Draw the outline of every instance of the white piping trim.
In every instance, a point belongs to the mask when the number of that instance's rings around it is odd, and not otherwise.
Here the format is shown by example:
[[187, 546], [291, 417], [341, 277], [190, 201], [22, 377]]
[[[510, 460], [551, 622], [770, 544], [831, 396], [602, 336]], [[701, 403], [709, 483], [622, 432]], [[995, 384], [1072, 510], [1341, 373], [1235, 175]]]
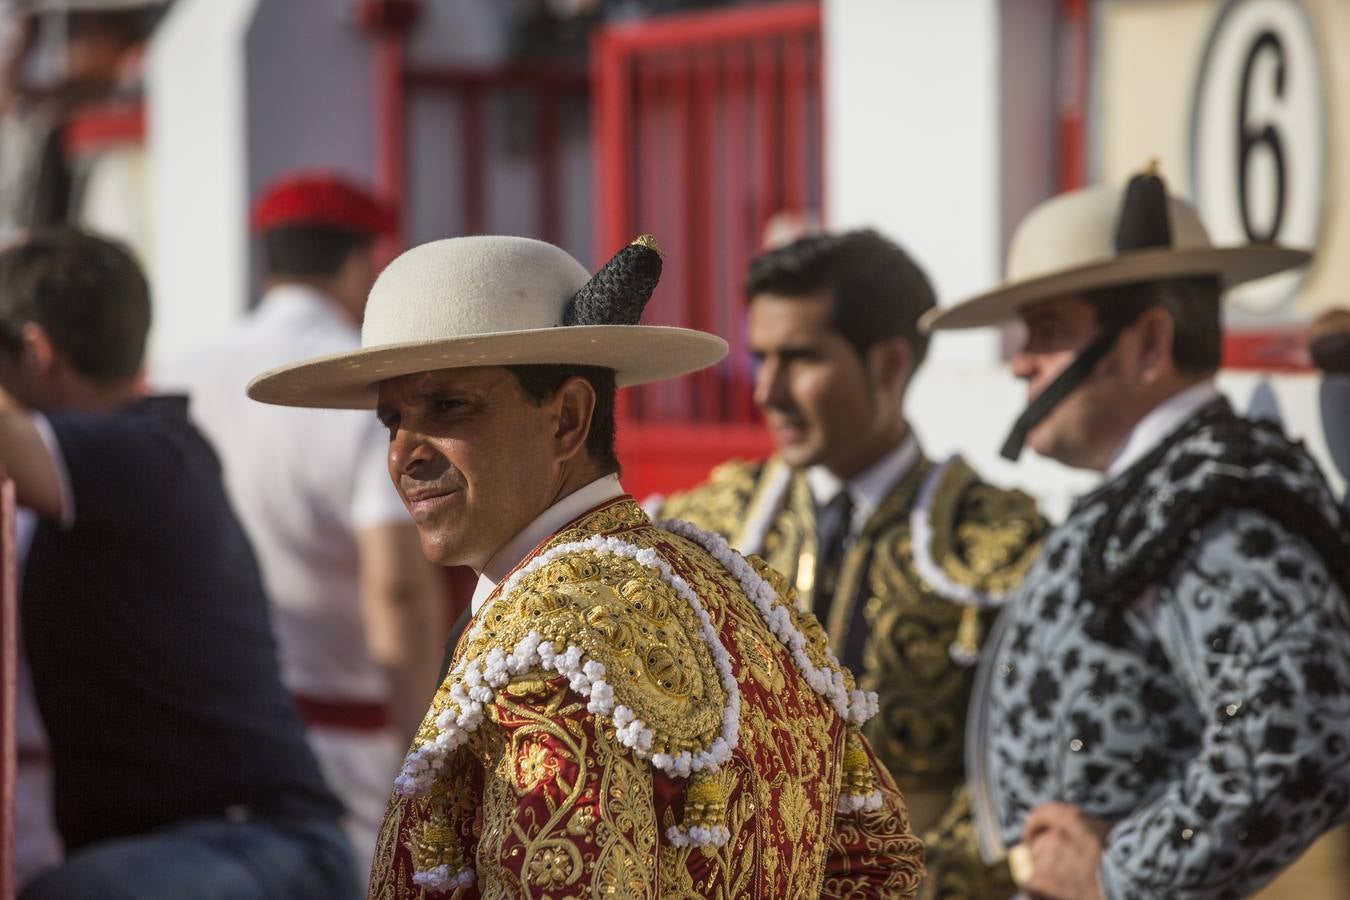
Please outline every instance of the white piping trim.
[[666, 831], [666, 836], [671, 845], [678, 848], [710, 846], [721, 847], [730, 841], [730, 830], [722, 824], [709, 828], [694, 826], [686, 829], [680, 826], [670, 826]]
[[880, 809], [883, 804], [883, 797], [879, 790], [867, 795], [849, 794], [841, 794], [838, 800], [836, 808], [837, 813], [846, 815], [851, 814], [860, 810], [873, 811]]
[[437, 891], [449, 891], [474, 885], [476, 880], [476, 875], [473, 868], [467, 867], [452, 874], [447, 864], [441, 864], [429, 870], [421, 871], [414, 871], [412, 880], [417, 885], [425, 889]]
[[851, 724], [862, 725], [878, 711], [878, 694], [855, 689], [850, 692], [845, 684], [842, 668], [831, 650], [826, 652], [835, 669], [823, 669], [816, 666], [806, 653], [806, 639], [797, 627], [787, 606], [778, 601], [777, 591], [755, 571], [754, 567], [719, 535], [701, 530], [690, 523], [679, 520], [668, 519], [657, 523], [657, 527], [686, 538], [700, 545], [735, 577], [745, 594], [752, 600], [765, 624], [788, 650], [813, 690], [829, 701], [840, 717]]
[[911, 544], [915, 567], [921, 577], [936, 591], [947, 599], [962, 605], [989, 608], [1000, 606], [1007, 600], [1008, 593], [986, 593], [952, 579], [933, 558], [932, 549], [934, 537], [931, 515], [937, 491], [946, 473], [960, 458], [953, 456], [933, 470], [925, 480], [910, 514]]
[[755, 492], [742, 529], [738, 532], [733, 545], [735, 549], [746, 555], [762, 553], [765, 539], [775, 519], [782, 508], [791, 482], [792, 469], [776, 457], [772, 457], [765, 464], [769, 471], [761, 476], [765, 485]]

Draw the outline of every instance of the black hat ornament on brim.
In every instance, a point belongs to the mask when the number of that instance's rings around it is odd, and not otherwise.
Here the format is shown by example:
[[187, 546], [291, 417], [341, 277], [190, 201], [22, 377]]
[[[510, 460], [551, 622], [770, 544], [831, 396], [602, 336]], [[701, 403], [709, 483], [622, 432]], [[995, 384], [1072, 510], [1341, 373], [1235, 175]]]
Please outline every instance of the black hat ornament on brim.
[[662, 270], [662, 253], [651, 235], [642, 235], [614, 255], [571, 299], [564, 310], [563, 325], [637, 325], [658, 283]]
[[1136, 250], [1171, 246], [1173, 242], [1166, 187], [1158, 172], [1158, 161], [1153, 159], [1143, 173], [1133, 176], [1127, 185], [1114, 237], [1115, 249], [1120, 253]]

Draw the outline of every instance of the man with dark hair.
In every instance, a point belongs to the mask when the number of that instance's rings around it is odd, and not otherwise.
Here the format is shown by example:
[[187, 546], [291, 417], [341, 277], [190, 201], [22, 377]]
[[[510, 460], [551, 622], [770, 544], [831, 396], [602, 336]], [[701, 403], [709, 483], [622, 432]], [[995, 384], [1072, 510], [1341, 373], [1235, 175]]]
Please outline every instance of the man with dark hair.
[[759, 560], [741, 558], [718, 537], [681, 522], [652, 523], [620, 486], [613, 449], [614, 387], [672, 377], [713, 364], [726, 353], [725, 341], [700, 332], [638, 324], [661, 270], [660, 255], [645, 237], [624, 249], [594, 276], [557, 246], [513, 237], [465, 237], [415, 247], [391, 263], [372, 289], [360, 351], [300, 362], [262, 375], [249, 386], [254, 399], [299, 406], [374, 407], [388, 432], [389, 472], [417, 523], [426, 556], [443, 565], [469, 565], [479, 574], [472, 619], [397, 778], [371, 875], [369, 897], [390, 900], [436, 895], [508, 897], [910, 897], [922, 873], [921, 847], [909, 830], [903, 800], [859, 731], [876, 704], [831, 658], [815, 618], [794, 608], [791, 587]]
[[867, 689], [879, 691], [882, 713], [868, 725], [867, 735], [907, 796], [917, 831], [926, 835], [930, 876], [925, 891], [939, 897], [982, 897], [1007, 879], [953, 844], [966, 819], [963, 795], [962, 739], [975, 659], [994, 610], [1029, 567], [1045, 526], [1028, 497], [984, 484], [959, 456], [937, 466], [925, 459], [904, 415], [904, 395], [929, 346], [918, 321], [936, 302], [927, 276], [901, 248], [872, 230], [802, 238], [753, 260], [747, 283], [750, 347], [758, 362], [754, 397], [773, 435], [777, 453], [765, 463], [724, 463], [706, 485], [668, 499], [662, 512], [717, 531], [744, 553], [760, 553], [795, 585], [802, 609], [814, 611], [826, 627], [832, 649]]
[[605, 474], [619, 474], [621, 470], [616, 451], [616, 407], [617, 389], [613, 370], [591, 366], [555, 365], [507, 366], [516, 377], [526, 395], [537, 404], [541, 404], [553, 397], [561, 385], [571, 378], [582, 378], [590, 384], [596, 399], [586, 446], [588, 452]]
[[344, 823], [364, 874], [374, 850], [390, 781], [430, 699], [447, 625], [446, 578], [422, 557], [416, 529], [386, 473], [384, 432], [371, 417], [352, 411], [286, 409], [249, 402], [244, 389], [255, 372], [305, 356], [347, 351], [359, 345], [358, 330], [375, 273], [375, 240], [395, 226], [394, 213], [364, 189], [339, 176], [320, 172], [288, 175], [261, 192], [252, 222], [261, 239], [266, 287], [260, 303], [241, 323], [166, 365], [156, 376], [160, 386], [190, 394], [192, 416], [220, 453], [229, 494], [256, 552], [273, 611], [284, 680], [295, 696], [324, 773], [347, 807]]
[[1012, 357], [1012, 372], [1027, 383], [1030, 401], [1003, 449], [1014, 459], [1025, 445], [1064, 464], [1104, 473], [1104, 479], [1047, 538], [1041, 557], [1001, 615], [979, 668], [967, 742], [976, 835], [987, 860], [1007, 855], [1022, 890], [1031, 897], [1202, 900], [1253, 895], [1350, 811], [1350, 573], [1345, 522], [1315, 462], [1274, 425], [1239, 418], [1213, 385], [1220, 358], [1220, 289], [1304, 264], [1308, 254], [1273, 245], [1215, 248], [1192, 205], [1169, 195], [1157, 173], [1147, 171], [1120, 188], [1100, 185], [1051, 199], [1031, 212], [1012, 239], [1007, 284], [930, 317], [932, 329], [974, 327], [1022, 318], [1027, 342]]
[[38, 232], [0, 253], [0, 463], [15, 482], [19, 502], [42, 519], [32, 531], [21, 578], [24, 642], [53, 759], [56, 821], [70, 858], [26, 887], [23, 900], [117, 896], [225, 898], [351, 896], [351, 853], [337, 822], [340, 808], [320, 774], [293, 705], [281, 685], [263, 589], [249, 545], [226, 500], [215, 455], [189, 423], [183, 398], [141, 396], [140, 373], [150, 308], [146, 281], [122, 248], [78, 231]]

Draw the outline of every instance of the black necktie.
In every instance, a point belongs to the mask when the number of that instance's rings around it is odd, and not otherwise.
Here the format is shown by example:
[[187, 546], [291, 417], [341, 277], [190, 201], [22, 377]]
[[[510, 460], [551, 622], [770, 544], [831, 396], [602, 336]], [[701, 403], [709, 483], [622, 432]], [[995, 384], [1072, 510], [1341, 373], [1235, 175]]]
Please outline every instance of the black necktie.
[[813, 608], [817, 618], [824, 622], [832, 602], [840, 569], [850, 534], [854, 507], [852, 500], [847, 490], [842, 490], [820, 510], [818, 519], [819, 554], [816, 563], [813, 593]]

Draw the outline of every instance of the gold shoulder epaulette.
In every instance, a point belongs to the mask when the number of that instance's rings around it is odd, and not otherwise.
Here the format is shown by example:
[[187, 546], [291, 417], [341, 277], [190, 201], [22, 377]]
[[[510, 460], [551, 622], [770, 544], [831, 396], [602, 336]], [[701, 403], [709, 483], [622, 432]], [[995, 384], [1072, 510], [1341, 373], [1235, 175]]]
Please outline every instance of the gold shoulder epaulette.
[[579, 541], [554, 545], [511, 575], [489, 601], [465, 639], [456, 664], [439, 689], [395, 785], [408, 797], [432, 793], [447, 758], [479, 728], [499, 693], [517, 683], [561, 676], [586, 703], [586, 713], [607, 720], [618, 742], [672, 778], [687, 778], [685, 822], [668, 830], [669, 839], [683, 846], [723, 845], [728, 837], [712, 774], [732, 757], [739, 729], [739, 691], [729, 657], [697, 595], [653, 549], [599, 534]]
[[741, 527], [755, 492], [756, 485], [763, 466], [762, 462], [734, 460], [720, 464], [714, 468], [706, 482], [687, 491], [676, 493], [665, 499], [653, 519], [681, 519], [730, 539]]
[[998, 606], [1025, 576], [1034, 561], [1048, 526], [1029, 496], [1021, 492], [1002, 489], [984, 483], [961, 457], [955, 457], [932, 471], [921, 488], [910, 517], [915, 567], [931, 588], [943, 596], [962, 605]]
[[[463, 657], [486, 660], [499, 655], [509, 659], [537, 634], [538, 669], [558, 671], [591, 699], [592, 712], [609, 713], [623, 706], [633, 718], [614, 722], [620, 728], [638, 721], [647, 738], [636, 734], [633, 746], [645, 756], [695, 754], [709, 750], [720, 735], [727, 696], [718, 667], [719, 645], [713, 647], [694, 607], [662, 573], [654, 549], [629, 553], [631, 546], [603, 538], [555, 556], [512, 583], [486, 611], [477, 630], [470, 635]], [[595, 685], [603, 685], [597, 698]]]

